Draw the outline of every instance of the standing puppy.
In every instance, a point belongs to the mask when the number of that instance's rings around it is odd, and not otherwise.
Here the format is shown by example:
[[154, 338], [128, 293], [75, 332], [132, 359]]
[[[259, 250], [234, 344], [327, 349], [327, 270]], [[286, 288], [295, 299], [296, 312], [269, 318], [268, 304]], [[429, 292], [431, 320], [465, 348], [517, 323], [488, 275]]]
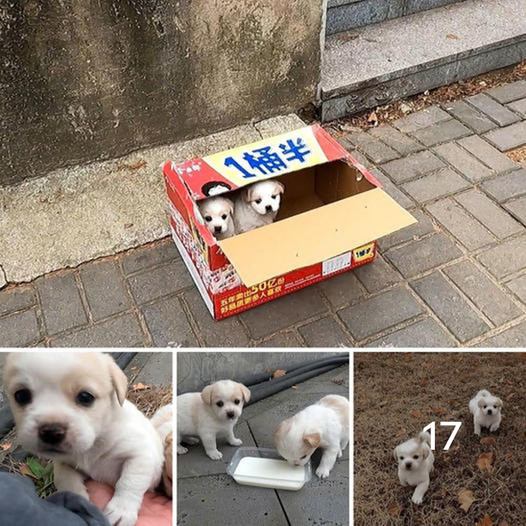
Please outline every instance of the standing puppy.
[[394, 457], [398, 462], [398, 474], [400, 482], [403, 486], [416, 486], [411, 500], [416, 504], [421, 504], [424, 496], [429, 486], [430, 478], [430, 474], [433, 469], [434, 457], [430, 447], [431, 443], [431, 436], [426, 432], [421, 432], [417, 437], [410, 439], [396, 447], [394, 451]]
[[198, 202], [198, 208], [207, 228], [217, 240], [225, 239], [234, 235], [235, 231], [234, 223], [232, 215], [234, 210], [234, 204], [229, 198], [219, 197], [211, 197]]
[[316, 475], [321, 478], [327, 478], [337, 459], [342, 456], [343, 450], [347, 447], [349, 439], [349, 402], [345, 397], [337, 395], [329, 395], [324, 397], [316, 403], [304, 409], [289, 419], [285, 420], [279, 425], [274, 434], [274, 443], [279, 454], [292, 465], [301, 466], [305, 465], [318, 447], [323, 448], [323, 454], [319, 465], [316, 471]]
[[181, 444], [182, 440], [188, 444], [194, 444], [199, 441], [196, 437], [200, 439], [208, 457], [214, 460], [222, 459], [222, 454], [217, 448], [216, 437], [225, 437], [230, 445], [235, 446], [241, 445], [242, 441], [234, 436], [233, 428], [242, 412], [243, 405], [250, 400], [250, 390], [242, 384], [228, 380], [222, 380], [205, 387], [201, 393], [188, 393], [177, 396], [177, 454], [186, 454], [188, 449]]
[[241, 190], [236, 199], [234, 205], [234, 220], [236, 235], [245, 232], [273, 223], [280, 207], [281, 199], [281, 195], [284, 191], [283, 184], [274, 180], [266, 180], [252, 184]]
[[492, 395], [488, 390], [480, 390], [469, 403], [469, 408], [474, 417], [474, 433], [480, 436], [482, 427], [489, 428], [489, 432], [494, 432], [499, 428], [501, 421], [501, 410], [503, 406], [503, 403], [501, 399]]
[[4, 381], [15, 420], [18, 440], [24, 449], [36, 455], [54, 461], [54, 481], [58, 491], [70, 491], [89, 498], [84, 482], [88, 478], [111, 485], [115, 488], [115, 493], [103, 511], [111, 525], [134, 526], [145, 492], [154, 489], [160, 481], [163, 463], [163, 447], [160, 436], [150, 421], [127, 399], [127, 377], [109, 355], [88, 352], [48, 353], [39, 351], [31, 353], [12, 353], [7, 356], [4, 373]]

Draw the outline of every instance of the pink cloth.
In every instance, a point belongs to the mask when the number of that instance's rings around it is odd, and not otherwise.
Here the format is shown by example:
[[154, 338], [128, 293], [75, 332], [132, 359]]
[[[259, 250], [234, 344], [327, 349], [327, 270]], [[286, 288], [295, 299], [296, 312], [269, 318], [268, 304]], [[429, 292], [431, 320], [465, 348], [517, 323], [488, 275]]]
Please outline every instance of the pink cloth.
[[[145, 494], [136, 526], [172, 526], [172, 501], [163, 496], [149, 492]], [[91, 502], [103, 510], [113, 495], [114, 491], [110, 486], [100, 483], [92, 481], [87, 481], [87, 487]]]

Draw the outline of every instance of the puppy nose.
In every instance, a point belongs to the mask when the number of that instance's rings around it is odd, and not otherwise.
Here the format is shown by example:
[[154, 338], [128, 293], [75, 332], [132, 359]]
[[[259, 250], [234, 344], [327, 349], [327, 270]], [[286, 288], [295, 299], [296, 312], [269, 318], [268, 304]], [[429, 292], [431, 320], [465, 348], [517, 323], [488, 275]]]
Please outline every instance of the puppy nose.
[[490, 408], [488, 411], [489, 416], [490, 415], [492, 415], [492, 411]]
[[265, 207], [267, 212], [270, 212], [272, 210], [272, 206], [270, 205], [266, 205], [266, 207]]
[[220, 233], [222, 229], [222, 227], [220, 226], [215, 226], [214, 229], [215, 233]]
[[410, 462], [406, 463], [406, 467], [409, 471], [411, 469], [412, 465], [412, 464], [413, 463]]
[[39, 427], [38, 433], [41, 441], [47, 444], [56, 445], [61, 443], [64, 439], [66, 435], [67, 428], [64, 424], [53, 423], [51, 424], [45, 424]]
[[231, 411], [227, 412], [228, 419], [229, 418], [231, 419], [235, 417], [235, 413], [232, 411]]

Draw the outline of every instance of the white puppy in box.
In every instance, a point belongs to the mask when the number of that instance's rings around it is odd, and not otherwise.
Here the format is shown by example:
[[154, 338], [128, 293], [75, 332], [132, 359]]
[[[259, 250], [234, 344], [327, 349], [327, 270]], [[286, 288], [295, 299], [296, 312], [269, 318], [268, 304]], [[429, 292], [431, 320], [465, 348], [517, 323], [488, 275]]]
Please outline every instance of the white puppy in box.
[[84, 481], [88, 478], [109, 484], [115, 488], [115, 493], [103, 511], [111, 525], [134, 526], [146, 491], [155, 489], [160, 482], [164, 459], [163, 444], [159, 434], [150, 420], [126, 399], [127, 377], [109, 355], [93, 352], [48, 353], [39, 351], [28, 353], [13, 353], [8, 355], [4, 371], [4, 382], [14, 416], [18, 442], [29, 452], [53, 461], [55, 486], [60, 491], [71, 491], [89, 499]]
[[394, 451], [394, 457], [398, 462], [398, 474], [400, 482], [403, 486], [416, 486], [411, 500], [416, 504], [421, 504], [430, 482], [430, 474], [434, 467], [434, 456], [431, 450], [431, 437], [429, 433], [423, 431], [417, 437], [412, 438], [397, 446]]
[[177, 397], [177, 454], [185, 454], [189, 450], [181, 443], [196, 444], [201, 440], [206, 453], [213, 461], [222, 459], [222, 453], [218, 450], [216, 441], [217, 437], [225, 437], [231, 446], [238, 446], [242, 444], [241, 440], [235, 437], [233, 429], [242, 411], [243, 405], [250, 400], [250, 390], [242, 384], [229, 380], [221, 380], [205, 387], [201, 393], [197, 392], [182, 394]]
[[234, 205], [232, 201], [226, 197], [214, 196], [198, 202], [199, 211], [207, 228], [216, 239], [221, 240], [233, 236], [235, 232], [233, 217]]
[[273, 223], [279, 210], [281, 202], [281, 196], [284, 192], [284, 187], [282, 183], [274, 180], [266, 180], [260, 182], [254, 183], [239, 191], [234, 203], [234, 221], [236, 234], [243, 233]]
[[482, 427], [488, 428], [490, 432], [494, 432], [499, 428], [501, 421], [501, 411], [503, 404], [501, 399], [492, 395], [488, 390], [480, 390], [469, 403], [469, 408], [474, 418], [474, 433], [480, 436]]

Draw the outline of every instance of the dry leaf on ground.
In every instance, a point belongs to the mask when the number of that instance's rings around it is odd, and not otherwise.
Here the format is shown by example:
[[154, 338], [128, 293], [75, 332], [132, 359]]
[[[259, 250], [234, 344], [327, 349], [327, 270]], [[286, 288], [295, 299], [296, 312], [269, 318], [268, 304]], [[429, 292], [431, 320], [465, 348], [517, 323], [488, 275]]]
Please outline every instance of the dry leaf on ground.
[[406, 433], [406, 430], [403, 428], [399, 428], [395, 436], [397, 436], [397, 437], [402, 435]]
[[459, 37], [454, 34], [448, 34], [447, 33], [446, 38], [454, 40], [458, 40]]
[[485, 515], [482, 519], [478, 521], [477, 526], [493, 526], [493, 523], [491, 519], [488, 514], [485, 514]]
[[297, 390], [297, 386], [295, 385], [290, 387], [292, 388], [290, 389]]
[[410, 414], [414, 417], [417, 418], [422, 417], [422, 415], [421, 411], [417, 410], [412, 410]]
[[10, 443], [6, 443], [4, 444], [0, 444], [0, 450], [5, 451], [6, 451], [10, 449], [12, 444]]
[[493, 459], [493, 455], [490, 451], [490, 453], [484, 453], [479, 456], [476, 463], [477, 466], [482, 472], [487, 471], [489, 474], [493, 469], [492, 465]]
[[143, 384], [144, 383], [139, 382], [138, 384], [132, 386], [132, 391], [141, 391], [151, 389], [151, 386]]
[[276, 379], [277, 378], [282, 377], [286, 375], [286, 370], [277, 370], [273, 372], [272, 378]]
[[399, 516], [402, 510], [403, 510], [402, 506], [399, 505], [395, 502], [393, 502], [389, 504], [388, 508], [388, 512], [390, 517], [394, 517]]
[[460, 507], [466, 512], [467, 512], [474, 501], [473, 493], [472, 491], [465, 488], [462, 488], [459, 492], [458, 497], [458, 501], [461, 506]]
[[480, 443], [485, 445], [490, 444], [494, 444], [496, 443], [496, 439], [493, 437], [489, 436], [481, 439], [480, 438]]

